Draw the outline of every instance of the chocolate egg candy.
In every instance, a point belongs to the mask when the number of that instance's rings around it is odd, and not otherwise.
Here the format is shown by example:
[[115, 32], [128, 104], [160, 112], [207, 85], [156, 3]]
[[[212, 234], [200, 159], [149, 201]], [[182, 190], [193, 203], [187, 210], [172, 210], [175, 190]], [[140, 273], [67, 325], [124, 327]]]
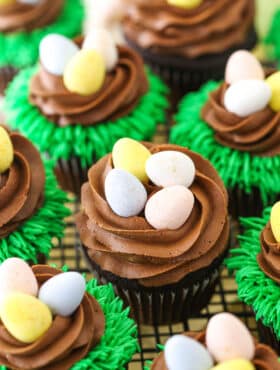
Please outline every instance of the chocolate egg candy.
[[178, 229], [186, 222], [190, 215], [193, 209], [194, 205], [194, 196], [192, 192], [187, 188], [180, 185], [165, 188], [155, 193], [148, 201], [145, 208], [145, 216], [150, 225], [154, 228], [160, 230], [168, 229], [169, 230], [174, 230]]
[[98, 51], [102, 56], [104, 60], [107, 71], [111, 71], [116, 65], [118, 61], [118, 51], [115, 43], [112, 36], [111, 36], [110, 32], [103, 28], [93, 28], [86, 37], [82, 46], [83, 49], [87, 49], [91, 50], [92, 49]]
[[190, 9], [197, 7], [201, 4], [203, 0], [167, 0], [168, 4], [179, 7], [183, 8]]
[[47, 305], [51, 310], [54, 314], [62, 316], [69, 316], [73, 314], [79, 306], [84, 296], [86, 287], [85, 280], [82, 275], [76, 272], [67, 272], [56, 275], [45, 282], [41, 287], [39, 291], [39, 299]]
[[260, 63], [255, 56], [251, 53], [245, 50], [240, 50], [233, 53], [228, 60], [226, 67], [225, 76], [225, 80], [228, 84], [232, 84], [238, 81], [243, 80], [264, 80], [265, 76], [264, 71]]
[[14, 156], [14, 152], [12, 143], [8, 133], [4, 128], [0, 126], [0, 174], [4, 172], [8, 169], [9, 169], [13, 161]]
[[224, 99], [224, 104], [226, 109], [230, 112], [235, 114], [240, 117], [246, 117], [250, 115], [260, 111], [267, 107], [271, 97], [271, 90], [267, 84], [263, 81], [259, 80], [243, 80], [235, 83], [228, 88], [225, 94]]
[[246, 360], [242, 359], [237, 359], [233, 360], [227, 361], [217, 365], [210, 370], [255, 370], [255, 366], [250, 362]]
[[165, 187], [177, 185], [182, 185], [188, 187], [193, 183], [195, 176], [195, 166], [191, 158], [183, 153], [178, 151], [164, 151], [154, 154], [147, 160], [146, 165], [146, 172], [150, 180], [156, 185], [161, 187]]
[[21, 293], [11, 293], [5, 298], [0, 307], [0, 314], [2, 322], [11, 335], [18, 340], [24, 343], [31, 343], [43, 336], [52, 324], [52, 316], [48, 307], [35, 297]]
[[71, 40], [62, 35], [56, 34], [49, 34], [43, 38], [40, 44], [39, 50], [40, 54], [40, 60], [45, 69], [50, 73], [58, 76], [62, 76], [66, 67], [68, 63], [79, 50], [78, 46]]
[[279, 244], [280, 240], [280, 201], [279, 201], [273, 205], [271, 212], [270, 221], [272, 232], [274, 236], [274, 237]]
[[122, 217], [128, 217], [135, 216], [139, 215], [144, 208], [147, 200], [147, 193], [145, 188], [141, 182], [137, 178], [131, 174], [121, 169], [114, 169], [109, 172], [105, 180], [105, 194], [107, 201], [113, 212]]
[[195, 340], [186, 336], [182, 335], [175, 335], [168, 340], [165, 347], [164, 354], [166, 363], [169, 370], [207, 370], [211, 369], [213, 365], [213, 361], [209, 353], [202, 344]]
[[266, 80], [266, 82], [270, 88], [272, 92], [272, 94], [271, 99], [269, 104], [272, 110], [276, 112], [279, 112], [280, 110], [280, 71], [269, 76]]
[[19, 292], [34, 296], [37, 296], [38, 290], [38, 285], [37, 280], [31, 268], [26, 262], [21, 259], [17, 258], [9, 258], [3, 262], [0, 266], [0, 305], [9, 293], [15, 292]]
[[231, 314], [227, 313], [223, 313], [213, 316], [209, 321], [206, 332], [206, 344], [209, 351], [216, 361], [217, 363], [241, 358], [249, 361], [253, 359], [255, 351], [255, 347], [253, 339], [249, 331], [243, 323], [237, 318]]
[[101, 54], [95, 50], [88, 50], [84, 49], [79, 51], [68, 63], [65, 69], [63, 77], [64, 83], [67, 89], [72, 92], [77, 94], [87, 96], [96, 93], [103, 85], [105, 78], [105, 63], [103, 58]]
[[117, 168], [122, 169], [128, 172], [137, 177], [140, 181], [144, 182], [148, 182], [148, 178], [145, 167], [146, 166], [146, 162], [151, 155], [150, 151], [146, 147], [140, 143], [132, 139], [126, 138], [122, 138], [116, 142], [113, 148], [112, 153], [112, 158], [114, 167]]

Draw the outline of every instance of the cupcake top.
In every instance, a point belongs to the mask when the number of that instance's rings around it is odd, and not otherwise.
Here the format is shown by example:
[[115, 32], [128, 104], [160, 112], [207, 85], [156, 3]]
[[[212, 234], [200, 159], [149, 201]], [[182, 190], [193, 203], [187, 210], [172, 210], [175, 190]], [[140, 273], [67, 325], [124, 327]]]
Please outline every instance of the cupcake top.
[[209, 98], [202, 110], [201, 115], [204, 121], [214, 130], [216, 141], [222, 145], [241, 151], [248, 152], [254, 155], [265, 156], [272, 156], [280, 154], [280, 107], [278, 95], [278, 90], [280, 85], [279, 72], [267, 72], [268, 77], [265, 80], [265, 72], [260, 64], [252, 54], [244, 50], [240, 50], [231, 55], [228, 61], [225, 74], [225, 81], [215, 90], [209, 94]]
[[1, 326], [0, 331], [0, 363], [10, 368], [25, 369], [54, 369], [65, 370], [86, 356], [99, 342], [104, 333], [105, 323], [104, 313], [96, 299], [90, 294], [85, 292], [86, 286], [84, 278], [76, 272], [63, 272], [46, 265], [34, 265], [31, 269], [23, 260], [16, 258], [10, 258], [1, 264], [0, 271], [1, 280], [0, 307]]
[[0, 32], [6, 33], [10, 33], [20, 31], [31, 31], [38, 28], [41, 28], [53, 22], [57, 18], [61, 11], [65, 0], [57, 0], [54, 2], [47, 0], [35, 0], [31, 1], [25, 0], [5, 0], [1, 1], [0, 8]]
[[31, 80], [29, 94], [30, 102], [39, 108], [43, 115], [53, 122], [60, 126], [73, 125], [73, 124], [92, 125], [106, 121], [113, 121], [129, 114], [136, 106], [141, 98], [148, 90], [148, 83], [142, 59], [132, 50], [125, 46], [117, 46], [109, 32], [102, 28], [94, 28], [84, 41], [81, 37], [74, 41], [58, 35], [48, 35], [40, 44], [40, 66], [38, 71]]
[[174, 336], [167, 341], [164, 352], [159, 355], [151, 366], [151, 370], [191, 370], [195, 368], [201, 370], [223, 370], [232, 369], [255, 370], [280, 370], [280, 365], [277, 354], [269, 347], [254, 341], [250, 333], [244, 324], [234, 316], [228, 313], [223, 313], [215, 315], [211, 318], [205, 331], [198, 333], [186, 333]]
[[141, 144], [133, 140], [123, 138], [116, 143], [111, 154], [107, 155], [90, 168], [88, 174], [89, 180], [82, 188], [82, 211], [77, 217], [77, 223], [82, 242], [88, 249], [88, 253], [101, 268], [124, 278], [135, 279], [144, 286], [151, 287], [172, 284], [179, 281], [189, 273], [205, 268], [225, 252], [229, 231], [227, 213], [227, 194], [223, 184], [217, 173], [209, 162], [190, 150], [173, 145]]
[[45, 171], [39, 152], [31, 142], [19, 134], [7, 131], [4, 127], [0, 126], [0, 211], [0, 239], [5, 237], [18, 228], [22, 223], [31, 218], [42, 204], [44, 199]]
[[167, 55], [174, 55], [183, 56], [189, 58], [195, 58], [205, 55], [222, 52], [227, 49], [242, 42], [253, 23], [254, 15], [254, 0], [238, 0], [234, 1], [228, 0], [186, 0], [182, 1], [170, 0], [156, 0], [149, 2], [146, 0], [138, 0], [136, 1], [131, 1], [127, 9], [127, 15], [124, 21], [125, 34], [132, 42], [144, 49], [149, 49], [156, 53]]

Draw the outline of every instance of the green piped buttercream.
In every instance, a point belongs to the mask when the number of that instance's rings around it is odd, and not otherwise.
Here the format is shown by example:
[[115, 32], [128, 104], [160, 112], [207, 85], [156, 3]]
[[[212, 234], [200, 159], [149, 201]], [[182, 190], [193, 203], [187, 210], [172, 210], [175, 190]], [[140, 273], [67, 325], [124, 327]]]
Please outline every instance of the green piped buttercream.
[[65, 4], [61, 13], [55, 21], [49, 25], [29, 32], [16, 32], [8, 34], [6, 33], [0, 33], [0, 66], [12, 65], [17, 68], [21, 68], [32, 65], [38, 61], [38, 49], [41, 39], [48, 34], [53, 33], [58, 33], [71, 38], [80, 34], [82, 29], [82, 24], [84, 16], [84, 10], [80, 0], [65, 0]]
[[247, 152], [243, 152], [220, 145], [215, 139], [215, 134], [212, 128], [205, 122], [201, 119], [200, 114], [201, 110], [208, 98], [209, 93], [214, 90], [219, 86], [218, 82], [210, 81], [203, 86], [200, 91], [188, 94], [183, 99], [180, 104], [178, 113], [175, 117], [176, 124], [171, 131], [171, 142], [180, 145], [187, 147], [199, 153], [210, 160], [219, 173], [227, 188], [233, 188], [237, 186], [249, 194], [255, 187], [259, 189], [262, 197], [263, 204], [267, 205], [275, 200], [276, 196], [280, 191], [280, 155], [269, 157], [254, 156]]
[[43, 254], [47, 257], [53, 245], [51, 240], [54, 238], [59, 238], [63, 237], [65, 225], [64, 218], [70, 214], [70, 210], [63, 205], [68, 201], [67, 196], [62, 190], [58, 188], [56, 179], [53, 170], [53, 164], [49, 161], [45, 161], [45, 166], [46, 178], [44, 194], [44, 200], [43, 204], [31, 218], [24, 222], [21, 226], [6, 237], [0, 240], [0, 263], [6, 259], [12, 257], [17, 257], [37, 263], [38, 254]]
[[269, 220], [270, 216], [271, 208], [269, 207], [264, 210], [262, 218], [253, 217], [249, 218], [241, 218], [241, 225], [244, 229], [244, 233], [239, 238], [240, 244], [239, 248], [231, 249], [231, 255], [226, 261], [226, 265], [230, 271], [236, 271], [236, 280], [238, 287], [238, 295], [240, 299], [253, 308], [257, 320], [261, 319], [264, 325], [271, 327], [274, 331], [279, 340], [280, 338], [280, 286], [270, 278], [266, 276], [259, 266], [257, 260], [257, 256], [261, 250], [260, 241], [260, 236], [261, 232]]
[[168, 89], [160, 79], [149, 71], [147, 71], [150, 87], [148, 93], [143, 96], [135, 109], [128, 115], [113, 122], [107, 122], [92, 126], [72, 125], [65, 127], [59, 127], [50, 121], [44, 116], [40, 112], [37, 107], [31, 105], [28, 99], [28, 87], [31, 76], [33, 76], [37, 67], [32, 67], [21, 72], [12, 82], [6, 91], [5, 108], [8, 123], [14, 128], [19, 130], [32, 141], [37, 144], [42, 152], [48, 152], [52, 158], [56, 160], [61, 158], [68, 159], [72, 156], [79, 157], [84, 167], [91, 165], [94, 159], [98, 159], [110, 152], [115, 142], [122, 137], [129, 137], [138, 140], [147, 140], [151, 139], [155, 132], [157, 123], [163, 123], [165, 119], [165, 111], [168, 106], [167, 94]]
[[269, 45], [272, 45], [273, 47], [272, 57], [276, 57], [280, 62], [280, 8], [274, 15], [272, 21], [269, 31], [266, 37], [265, 38], [265, 43]]

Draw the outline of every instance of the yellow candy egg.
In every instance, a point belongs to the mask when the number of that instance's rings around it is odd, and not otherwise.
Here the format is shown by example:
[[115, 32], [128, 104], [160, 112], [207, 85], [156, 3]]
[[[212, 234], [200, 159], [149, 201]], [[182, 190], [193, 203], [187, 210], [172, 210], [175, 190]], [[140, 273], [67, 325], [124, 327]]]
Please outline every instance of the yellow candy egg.
[[270, 221], [272, 232], [277, 242], [280, 242], [280, 201], [279, 201], [273, 205], [271, 212]]
[[14, 4], [18, 1], [16, 0], [0, 0], [0, 6], [4, 6]]
[[145, 167], [147, 159], [151, 156], [150, 152], [145, 146], [138, 142], [134, 140], [127, 138], [122, 138], [116, 142], [113, 148], [112, 155], [113, 163], [115, 168], [118, 168], [126, 171], [137, 177], [141, 182], [148, 182], [148, 177], [146, 173]]
[[14, 155], [13, 146], [10, 138], [8, 133], [4, 128], [0, 126], [0, 174], [6, 171], [11, 165], [13, 161]]
[[242, 359], [234, 359], [236, 360], [232, 360], [226, 361], [217, 365], [210, 370], [255, 370], [255, 366], [250, 362], [246, 360]]
[[280, 110], [280, 71], [273, 74], [266, 79], [266, 83], [268, 84], [271, 89], [272, 93], [271, 99], [269, 104], [272, 110], [276, 112], [279, 112]]
[[93, 94], [99, 90], [102, 86], [104, 82], [105, 78], [105, 62], [101, 54], [94, 50], [83, 49], [73, 56], [66, 66], [64, 73], [64, 83], [67, 89], [72, 92], [77, 94], [86, 96]]
[[203, 0], [167, 0], [168, 4], [179, 7], [183, 8], [190, 9], [197, 7], [201, 4]]
[[1, 303], [0, 312], [1, 319], [5, 327], [12, 336], [23, 343], [32, 343], [41, 337], [48, 330], [52, 323], [52, 315], [49, 307], [40, 301], [40, 300], [33, 296], [21, 293], [12, 293]]

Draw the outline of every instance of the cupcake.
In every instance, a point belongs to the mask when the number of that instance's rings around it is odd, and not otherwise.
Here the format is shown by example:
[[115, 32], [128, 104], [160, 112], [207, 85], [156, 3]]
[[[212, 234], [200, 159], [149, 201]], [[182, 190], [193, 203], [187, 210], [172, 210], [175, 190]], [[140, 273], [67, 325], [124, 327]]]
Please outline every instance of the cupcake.
[[148, 324], [162, 324], [182, 321], [188, 317], [199, 313], [201, 309], [207, 305], [213, 293], [219, 274], [219, 268], [225, 255], [228, 243], [229, 227], [227, 212], [227, 195], [223, 183], [210, 163], [199, 155], [187, 149], [172, 145], [142, 144], [125, 137], [116, 143], [111, 154], [104, 157], [91, 167], [88, 173], [88, 182], [83, 185], [81, 197], [82, 211], [75, 217], [82, 244], [91, 268], [97, 275], [101, 282], [111, 282], [117, 292], [131, 309], [132, 314], [138, 322]]
[[221, 79], [228, 56], [236, 49], [252, 49], [256, 42], [256, 34], [254, 28], [254, 0], [240, 0], [236, 1], [226, 0], [198, 0], [194, 1], [186, 0], [182, 1], [172, 0], [155, 0], [149, 2], [145, 0], [131, 1], [127, 7], [127, 14], [124, 20], [124, 32], [128, 43], [141, 53], [147, 63], [173, 87], [172, 93], [181, 95], [190, 90], [195, 90], [203, 83], [210, 79]]
[[167, 88], [155, 75], [145, 69], [141, 58], [131, 48], [116, 45], [109, 32], [104, 29], [95, 28], [84, 41], [80, 38], [74, 42], [59, 35], [49, 35], [42, 42], [40, 47], [41, 55], [39, 67], [34, 67], [21, 72], [8, 88], [5, 109], [8, 123], [22, 132], [58, 163], [56, 169], [61, 187], [79, 194], [82, 183], [86, 180], [88, 166], [110, 151], [115, 141], [124, 136], [128, 136], [138, 140], [151, 139], [155, 132], [157, 123], [163, 123], [168, 102], [166, 98]]
[[280, 203], [276, 202], [273, 207], [267, 207], [263, 212], [261, 217], [242, 218], [241, 221], [244, 231], [240, 237], [240, 245], [238, 249], [232, 249], [230, 257], [226, 260], [227, 267], [231, 270], [236, 271], [236, 279], [238, 287], [238, 294], [239, 298], [252, 308], [255, 313], [258, 323], [262, 340], [267, 343], [272, 347], [280, 354], [280, 322], [279, 309], [280, 289], [279, 250], [280, 240], [279, 229]]
[[148, 364], [147, 370], [191, 370], [195, 369], [208, 370], [228, 370], [232, 369], [255, 370], [280, 370], [280, 365], [277, 354], [268, 346], [261, 344], [254, 340], [246, 326], [236, 317], [228, 313], [222, 313], [216, 315], [211, 318], [205, 331], [196, 333], [185, 333], [171, 337], [167, 342], [164, 351], [156, 358], [152, 364]]
[[38, 151], [32, 143], [18, 133], [9, 132], [0, 125], [0, 263], [10, 257], [18, 257], [35, 264], [39, 259], [47, 257], [54, 243], [54, 239], [62, 238], [65, 225], [64, 218], [70, 214], [69, 210], [64, 205], [68, 200], [66, 194], [58, 188], [57, 184], [53, 171], [53, 165], [50, 161], [42, 160]]
[[86, 282], [83, 276], [76, 272], [64, 272], [46, 265], [34, 265], [31, 269], [23, 260], [16, 258], [9, 258], [0, 267], [1, 282], [0, 305], [1, 328], [0, 363], [10, 369], [26, 370], [35, 369], [51, 370], [86, 369], [104, 370], [105, 368], [115, 370], [123, 369], [137, 349], [136, 325], [128, 316], [128, 310], [123, 310], [121, 300], [115, 297], [111, 286], [98, 286], [96, 280], [92, 279]]
[[171, 134], [171, 142], [176, 144], [185, 146], [205, 156], [216, 168], [223, 180], [229, 192], [230, 205], [230, 212], [234, 218], [242, 216], [260, 215], [263, 207], [274, 201], [280, 192], [280, 152], [279, 137], [280, 107], [277, 89], [280, 85], [279, 72], [266, 72], [269, 76], [265, 81], [265, 72], [255, 57], [246, 51], [237, 51], [229, 59], [226, 69], [224, 82], [208, 82], [197, 92], [186, 95], [180, 103], [178, 112], [175, 117], [176, 124], [173, 128]]

